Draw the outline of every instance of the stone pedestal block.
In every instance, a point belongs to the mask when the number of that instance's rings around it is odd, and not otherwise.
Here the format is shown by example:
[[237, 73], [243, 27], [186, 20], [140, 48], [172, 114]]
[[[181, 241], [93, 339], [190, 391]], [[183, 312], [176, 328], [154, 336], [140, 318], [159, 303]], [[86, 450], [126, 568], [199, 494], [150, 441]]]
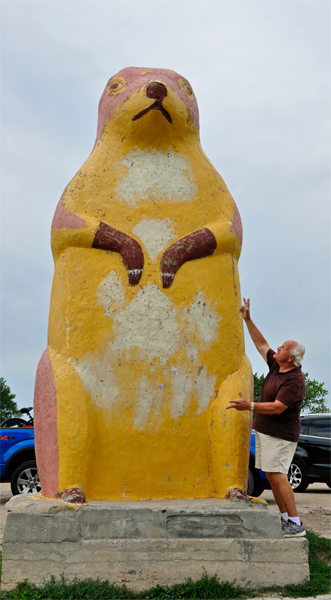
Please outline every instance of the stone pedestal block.
[[127, 502], [94, 501], [86, 505], [71, 505], [61, 501], [47, 500], [38, 495], [12, 498], [7, 505], [9, 513], [6, 523], [3, 552], [3, 589], [12, 589], [18, 581], [28, 578], [30, 582], [41, 584], [52, 575], [59, 577], [62, 573], [69, 580], [91, 577], [125, 585], [137, 591], [157, 585], [168, 585], [184, 582], [187, 576], [197, 581], [205, 571], [210, 575], [216, 574], [222, 581], [233, 581], [251, 587], [302, 583], [309, 578], [308, 555], [308, 541], [303, 538], [291, 540], [282, 539], [278, 514], [264, 506], [247, 501], [233, 502], [215, 499], [197, 500]]

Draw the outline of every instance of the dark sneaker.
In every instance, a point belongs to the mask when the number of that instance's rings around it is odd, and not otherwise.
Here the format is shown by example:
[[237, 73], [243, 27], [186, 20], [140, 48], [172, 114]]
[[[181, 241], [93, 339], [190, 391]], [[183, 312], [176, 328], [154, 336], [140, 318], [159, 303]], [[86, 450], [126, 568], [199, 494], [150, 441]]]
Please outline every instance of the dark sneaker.
[[288, 523], [289, 522], [282, 518], [281, 516], [281, 526], [282, 534], [284, 534]]
[[284, 530], [284, 537], [289, 538], [298, 537], [302, 537], [306, 535], [306, 532], [302, 522], [300, 526], [289, 520], [288, 521]]

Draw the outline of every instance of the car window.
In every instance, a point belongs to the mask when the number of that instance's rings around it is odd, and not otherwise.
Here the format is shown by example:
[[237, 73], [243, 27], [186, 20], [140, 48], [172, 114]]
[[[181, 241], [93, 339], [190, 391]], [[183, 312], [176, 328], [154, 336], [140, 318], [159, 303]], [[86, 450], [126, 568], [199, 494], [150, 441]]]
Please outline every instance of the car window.
[[331, 420], [329, 419], [317, 419], [312, 421], [309, 430], [309, 435], [321, 437], [325, 437], [330, 438], [331, 436]]
[[308, 429], [309, 426], [311, 421], [309, 420], [301, 420], [301, 425], [300, 434], [303, 435], [307, 433]]

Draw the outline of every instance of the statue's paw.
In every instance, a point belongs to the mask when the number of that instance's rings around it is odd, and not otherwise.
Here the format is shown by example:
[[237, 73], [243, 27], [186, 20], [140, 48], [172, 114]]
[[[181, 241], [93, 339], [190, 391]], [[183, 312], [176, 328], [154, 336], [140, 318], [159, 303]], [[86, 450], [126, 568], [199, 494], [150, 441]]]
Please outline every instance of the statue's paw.
[[142, 269], [130, 269], [132, 270], [128, 270], [128, 274], [129, 284], [132, 285], [137, 285], [141, 277], [142, 273]]
[[247, 500], [248, 498], [247, 493], [243, 490], [239, 488], [234, 487], [229, 489], [226, 494], [225, 497], [226, 500], [234, 501]]
[[261, 504], [267, 507], [268, 503], [265, 499], [257, 497], [249, 496], [248, 497], [248, 498], [252, 503]]
[[80, 488], [70, 488], [58, 494], [57, 496], [67, 503], [76, 504], [86, 504], [87, 502], [86, 498], [83, 492]]
[[169, 273], [162, 273], [162, 280], [163, 288], [170, 288], [174, 279], [175, 274]]

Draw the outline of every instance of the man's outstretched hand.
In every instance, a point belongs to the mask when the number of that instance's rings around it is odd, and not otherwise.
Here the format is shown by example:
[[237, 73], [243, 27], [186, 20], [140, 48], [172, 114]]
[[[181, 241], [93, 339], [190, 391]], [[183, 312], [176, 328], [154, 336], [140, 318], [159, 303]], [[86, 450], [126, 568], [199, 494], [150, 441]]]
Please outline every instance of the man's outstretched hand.
[[241, 411], [250, 410], [251, 406], [251, 402], [247, 400], [242, 396], [241, 392], [239, 392], [239, 400], [232, 400], [230, 401], [230, 405], [225, 408], [228, 409], [234, 408], [239, 411]]
[[247, 301], [244, 297], [243, 300], [244, 303], [239, 310], [241, 313], [244, 320], [250, 319], [250, 300], [248, 297]]

